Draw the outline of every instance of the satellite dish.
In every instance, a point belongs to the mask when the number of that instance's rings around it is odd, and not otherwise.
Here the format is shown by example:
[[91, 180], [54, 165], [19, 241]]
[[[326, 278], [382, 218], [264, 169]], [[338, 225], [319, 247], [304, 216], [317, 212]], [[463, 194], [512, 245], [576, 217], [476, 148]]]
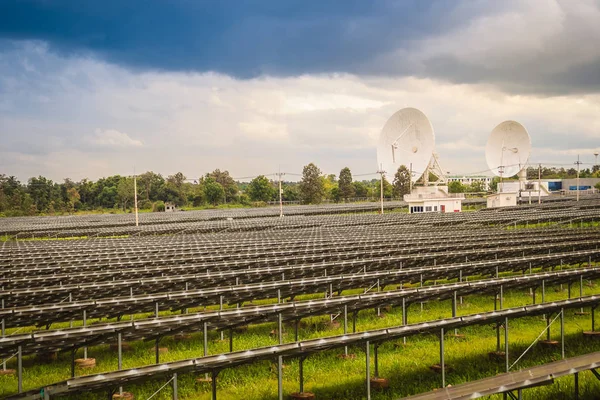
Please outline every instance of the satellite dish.
[[501, 123], [493, 129], [488, 139], [486, 147], [486, 158], [487, 164], [491, 171], [497, 176], [510, 177], [515, 175], [521, 171], [525, 166], [529, 158], [531, 150], [531, 139], [527, 131], [524, 126], [517, 122], [508, 120]]
[[432, 125], [424, 113], [414, 108], [405, 108], [398, 111], [390, 117], [381, 131], [377, 151], [377, 157], [378, 165], [389, 175], [393, 176], [402, 164], [408, 168], [412, 167], [413, 174], [412, 181], [418, 180], [429, 164], [435, 145], [435, 137]]

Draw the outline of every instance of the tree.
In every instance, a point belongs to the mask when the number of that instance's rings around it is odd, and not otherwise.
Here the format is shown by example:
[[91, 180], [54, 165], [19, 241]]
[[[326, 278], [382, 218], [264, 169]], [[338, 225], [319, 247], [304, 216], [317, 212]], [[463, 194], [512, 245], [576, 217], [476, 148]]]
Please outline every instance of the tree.
[[67, 195], [69, 207], [70, 212], [73, 212], [75, 210], [76, 204], [78, 204], [80, 200], [80, 195], [76, 188], [74, 187], [70, 187], [72, 188], [67, 189]]
[[599, 192], [600, 190], [600, 182], [598, 183], [594, 186]]
[[472, 182], [468, 188], [468, 191], [471, 192], [479, 193], [481, 192], [485, 192], [485, 185], [483, 181], [479, 180], [476, 180]]
[[302, 201], [307, 204], [317, 204], [321, 203], [325, 192], [323, 179], [322, 179], [320, 170], [313, 162], [303, 167], [303, 176], [299, 185]]
[[27, 189], [31, 197], [37, 208], [38, 212], [44, 212], [48, 211], [51, 203], [54, 199], [53, 192], [53, 187], [54, 185], [52, 181], [42, 176], [36, 177], [38, 178], [33, 177], [29, 179], [28, 185]]
[[288, 201], [297, 201], [301, 199], [299, 188], [297, 184], [291, 183], [286, 183], [283, 187], [283, 200]]
[[127, 207], [134, 202], [134, 185], [133, 178], [127, 177], [123, 177], [121, 181], [117, 187], [117, 200], [124, 212], [127, 208]]
[[338, 183], [338, 189], [339, 197], [345, 201], [352, 197], [354, 197], [355, 193], [355, 189], [353, 185], [351, 172], [349, 168], [345, 166], [340, 172]]
[[[391, 198], [393, 193], [393, 187], [387, 180], [384, 174], [383, 181], [383, 197], [386, 198]], [[375, 194], [378, 198], [381, 197], [381, 181], [379, 180], [375, 180]]]
[[405, 165], [401, 165], [398, 169], [395, 174], [393, 182], [393, 193], [394, 197], [399, 198], [403, 198], [404, 195], [410, 193], [410, 183], [411, 179], [410, 172]]
[[158, 200], [160, 194], [164, 185], [165, 185], [165, 181], [162, 175], [155, 173], [151, 171], [147, 171], [137, 177], [138, 192], [138, 196], [142, 199], [153, 201]]
[[369, 193], [369, 189], [368, 185], [361, 181], [354, 181], [352, 185], [354, 190], [355, 196], [360, 198], [364, 198], [368, 197]]
[[329, 200], [335, 200], [334, 197], [334, 192], [338, 192], [338, 186], [335, 174], [330, 174], [326, 176], [321, 176], [321, 179], [323, 183], [324, 193], [325, 198]]
[[214, 180], [211, 176], [207, 176], [207, 177], [203, 179], [204, 194], [208, 202], [216, 206], [223, 201], [225, 195], [225, 191], [222, 185]]
[[212, 177], [215, 181], [221, 185], [224, 190], [225, 202], [229, 199], [235, 199], [238, 194], [238, 188], [236, 183], [234, 179], [230, 175], [228, 171], [220, 171], [219, 169], [215, 169], [214, 171], [208, 174], [208, 176]]
[[499, 182], [499, 178], [497, 177], [493, 177], [489, 185], [489, 189], [491, 192], [495, 192], [497, 191]]
[[457, 181], [450, 181], [448, 185], [448, 189], [449, 193], [464, 193], [466, 189], [464, 185], [461, 182]]
[[261, 201], [266, 202], [272, 199], [275, 194], [276, 190], [274, 189], [272, 184], [264, 175], [260, 175], [252, 180], [248, 186], [247, 191], [249, 196], [252, 201]]

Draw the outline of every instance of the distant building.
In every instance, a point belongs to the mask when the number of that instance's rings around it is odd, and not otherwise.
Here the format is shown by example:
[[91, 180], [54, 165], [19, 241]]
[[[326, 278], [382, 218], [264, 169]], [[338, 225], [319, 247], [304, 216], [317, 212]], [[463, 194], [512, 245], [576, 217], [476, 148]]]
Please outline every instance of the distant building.
[[177, 206], [173, 203], [166, 202], [165, 205], [165, 212], [173, 212], [177, 211]]
[[448, 186], [423, 186], [421, 187], [414, 187], [411, 194], [404, 195], [403, 200], [408, 203], [408, 208], [410, 213], [438, 212], [438, 213], [455, 212], [462, 212], [462, 201], [465, 195], [461, 193], [448, 193]]
[[454, 175], [446, 177], [449, 182], [457, 181], [466, 186], [470, 185], [475, 182], [482, 182], [484, 190], [487, 191], [490, 189], [490, 184], [493, 178], [488, 176], [469, 176]]
[[579, 178], [579, 188], [578, 185], [578, 180], [575, 178], [571, 178], [569, 179], [562, 179], [562, 191], [568, 194], [575, 195], [578, 189], [581, 194], [590, 194], [596, 192], [595, 185], [600, 183], [600, 178]]

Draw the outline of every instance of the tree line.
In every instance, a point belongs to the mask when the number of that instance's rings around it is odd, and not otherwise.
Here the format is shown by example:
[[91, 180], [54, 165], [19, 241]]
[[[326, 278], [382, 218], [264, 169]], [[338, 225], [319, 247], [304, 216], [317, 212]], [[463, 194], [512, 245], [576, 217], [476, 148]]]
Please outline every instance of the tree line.
[[[76, 182], [68, 178], [61, 182], [55, 182], [43, 176], [33, 177], [23, 184], [16, 177], [0, 174], [0, 216], [17, 216], [73, 213], [78, 211], [109, 210], [131, 210], [134, 206], [134, 177], [115, 175], [93, 181], [86, 179]], [[163, 211], [166, 203], [171, 203], [179, 207], [192, 207], [215, 206], [222, 204], [259, 205], [279, 200], [278, 182], [263, 175], [256, 177], [249, 182], [238, 182], [228, 172], [217, 169], [196, 179], [189, 179], [180, 172], [166, 177], [151, 171], [138, 175], [136, 179], [139, 210]], [[349, 167], [343, 168], [338, 175], [325, 175], [313, 162], [303, 168], [302, 179], [298, 182], [282, 182], [282, 199], [287, 202], [301, 202], [305, 204], [318, 204], [324, 201], [342, 202], [360, 198], [378, 198], [380, 194], [380, 179], [354, 181]], [[402, 165], [391, 183], [384, 179], [384, 198], [400, 198], [409, 191], [409, 171]]]

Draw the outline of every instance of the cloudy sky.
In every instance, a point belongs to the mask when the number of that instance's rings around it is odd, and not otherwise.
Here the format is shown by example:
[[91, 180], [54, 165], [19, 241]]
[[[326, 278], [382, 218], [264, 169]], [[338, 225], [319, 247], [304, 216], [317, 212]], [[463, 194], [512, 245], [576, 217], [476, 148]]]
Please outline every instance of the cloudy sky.
[[433, 123], [441, 164], [451, 174], [486, 171], [484, 148], [490, 130], [505, 119], [514, 119], [526, 126], [533, 140], [532, 163], [572, 166], [578, 154], [590, 166], [600, 145], [600, 0], [400, 1], [327, 0], [311, 1], [280, 0], [158, 1], [4, 0], [0, 2], [0, 172], [24, 179], [41, 174], [55, 180], [91, 178], [150, 170], [166, 175], [181, 171], [191, 179], [219, 167], [238, 178], [282, 171], [301, 174], [302, 166], [313, 161], [326, 173], [337, 173], [347, 165], [356, 175], [374, 172], [377, 168], [375, 145], [386, 120], [400, 107], [419, 107]]

